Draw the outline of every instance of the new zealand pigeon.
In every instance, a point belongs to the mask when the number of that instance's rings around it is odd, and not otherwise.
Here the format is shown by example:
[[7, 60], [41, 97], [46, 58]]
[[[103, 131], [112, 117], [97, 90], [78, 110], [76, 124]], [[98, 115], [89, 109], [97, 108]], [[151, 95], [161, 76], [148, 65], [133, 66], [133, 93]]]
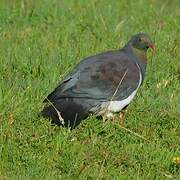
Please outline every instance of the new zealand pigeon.
[[50, 93], [44, 101], [46, 105], [42, 111], [42, 116], [50, 119], [52, 123], [59, 125], [63, 125], [67, 127], [74, 128], [84, 119], [90, 114], [94, 114], [95, 116], [110, 117], [115, 113], [119, 112], [131, 102], [135, 96], [138, 89], [144, 80], [147, 61], [146, 51], [150, 48], [154, 49], [155, 47], [147, 34], [143, 33], [140, 33], [133, 36], [127, 44], [122, 49], [104, 52], [84, 59], [64, 78], [51, 94]]

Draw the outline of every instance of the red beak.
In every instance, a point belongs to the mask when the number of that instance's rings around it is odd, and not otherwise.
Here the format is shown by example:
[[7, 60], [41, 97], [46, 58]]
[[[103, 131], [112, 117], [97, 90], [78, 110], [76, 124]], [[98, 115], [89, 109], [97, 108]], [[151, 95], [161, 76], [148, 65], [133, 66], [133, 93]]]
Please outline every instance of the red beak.
[[155, 44], [151, 43], [153, 44], [149, 44], [149, 48], [153, 49], [153, 50], [157, 49], [155, 48]]

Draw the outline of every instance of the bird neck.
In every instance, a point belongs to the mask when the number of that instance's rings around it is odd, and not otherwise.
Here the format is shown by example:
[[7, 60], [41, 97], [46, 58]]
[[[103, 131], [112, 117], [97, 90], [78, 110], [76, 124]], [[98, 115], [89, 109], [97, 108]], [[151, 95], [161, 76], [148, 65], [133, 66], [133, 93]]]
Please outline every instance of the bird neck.
[[133, 47], [131, 43], [129, 43], [122, 49], [125, 50], [127, 52], [131, 60], [138, 64], [138, 65], [140, 68], [142, 75], [142, 80], [144, 79], [146, 68], [147, 63], [147, 59], [146, 52]]
[[146, 51], [145, 51], [132, 47], [132, 50], [133, 52], [142, 63], [146, 64], [147, 62], [147, 56]]

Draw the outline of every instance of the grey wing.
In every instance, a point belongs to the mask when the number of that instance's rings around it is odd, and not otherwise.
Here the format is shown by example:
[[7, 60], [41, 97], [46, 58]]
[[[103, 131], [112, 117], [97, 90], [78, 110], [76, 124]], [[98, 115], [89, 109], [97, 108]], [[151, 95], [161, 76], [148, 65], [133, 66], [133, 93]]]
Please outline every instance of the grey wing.
[[66, 79], [64, 79], [60, 85], [47, 97], [52, 102], [61, 98], [70, 98], [68, 97], [77, 98], [85, 98], [94, 99], [102, 101], [106, 101], [111, 99], [116, 100], [121, 100], [126, 98], [138, 87], [140, 78], [139, 69], [137, 65], [126, 56], [123, 52], [114, 51], [111, 52], [100, 54], [86, 59], [79, 64]]

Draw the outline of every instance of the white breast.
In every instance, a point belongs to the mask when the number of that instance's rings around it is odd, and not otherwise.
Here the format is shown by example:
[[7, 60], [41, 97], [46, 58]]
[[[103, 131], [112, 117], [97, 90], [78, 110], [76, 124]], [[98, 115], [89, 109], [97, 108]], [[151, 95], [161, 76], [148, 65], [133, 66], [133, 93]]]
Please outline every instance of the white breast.
[[130, 96], [123, 100], [119, 101], [109, 101], [108, 104], [109, 104], [107, 108], [109, 110], [107, 111], [114, 112], [119, 112], [132, 101], [135, 96], [140, 85], [142, 81], [142, 76], [140, 71], [140, 77], [139, 84], [136, 90], [132, 92], [132, 94]]

